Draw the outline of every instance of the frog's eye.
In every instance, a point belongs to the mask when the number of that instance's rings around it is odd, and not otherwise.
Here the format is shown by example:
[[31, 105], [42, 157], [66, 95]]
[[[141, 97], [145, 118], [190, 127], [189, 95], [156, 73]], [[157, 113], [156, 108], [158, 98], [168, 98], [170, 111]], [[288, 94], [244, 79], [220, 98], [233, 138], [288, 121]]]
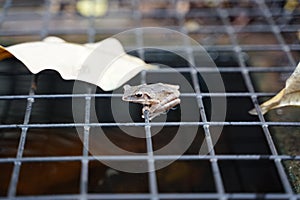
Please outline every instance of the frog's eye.
[[134, 95], [138, 98], [139, 98], [143, 96], [143, 93], [139, 92], [138, 92]]

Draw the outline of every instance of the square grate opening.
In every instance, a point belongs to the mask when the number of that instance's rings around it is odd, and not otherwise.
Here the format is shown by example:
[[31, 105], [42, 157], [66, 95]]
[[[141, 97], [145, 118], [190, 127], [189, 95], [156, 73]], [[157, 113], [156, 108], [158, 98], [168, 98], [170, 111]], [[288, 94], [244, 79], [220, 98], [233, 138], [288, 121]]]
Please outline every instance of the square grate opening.
[[[73, 93], [74, 81], [62, 79], [56, 71], [46, 70], [34, 75], [20, 62], [14, 58], [0, 61], [0, 200], [17, 199], [76, 199], [80, 200], [105, 199], [221, 199], [284, 199], [293, 200], [300, 199], [300, 157], [299, 108], [293, 107], [274, 110], [265, 115], [251, 116], [248, 111], [272, 96], [282, 88], [300, 59], [300, 2], [291, 0], [223, 0], [219, 1], [173, 0], [160, 1], [132, 0], [26, 0], [0, 0], [0, 44], [4, 46], [43, 39], [48, 36], [56, 36], [75, 43], [95, 42], [131, 29], [133, 34], [119, 35], [127, 52], [150, 63], [159, 63], [160, 68], [152, 71], [143, 71], [128, 82], [131, 85], [162, 82], [173, 84], [186, 83], [180, 84], [181, 106], [150, 122], [141, 118], [142, 105], [124, 103], [121, 99], [122, 89], [106, 92], [98, 88], [92, 93], [92, 86], [84, 82], [79, 83], [81, 91], [78, 95]], [[176, 31], [191, 38], [201, 44], [216, 64], [218, 71], [208, 67], [203, 58], [203, 49], [186, 41], [175, 41], [167, 47], [161, 45], [161, 34], [149, 34], [140, 27], [158, 27]], [[77, 6], [81, 3], [91, 3], [96, 9], [99, 5], [105, 12], [96, 16], [88, 16]], [[227, 110], [225, 119], [213, 118], [212, 103], [222, 105], [225, 97]], [[226, 90], [210, 89], [204, 78], [213, 80], [220, 74]], [[81, 104], [77, 112], [81, 113], [79, 121], [74, 122], [72, 106], [73, 101]], [[131, 169], [148, 169], [140, 173], [122, 171], [117, 167]], [[124, 151], [115, 151], [103, 138], [108, 138], [111, 143]], [[183, 143], [189, 143], [183, 153], [178, 150]], [[177, 145], [163, 149], [175, 140]], [[38, 84], [36, 90], [32, 89], [32, 83]], [[96, 10], [87, 12], [97, 15]], [[198, 72], [192, 67], [200, 67]], [[143, 48], [148, 45], [152, 48]]]

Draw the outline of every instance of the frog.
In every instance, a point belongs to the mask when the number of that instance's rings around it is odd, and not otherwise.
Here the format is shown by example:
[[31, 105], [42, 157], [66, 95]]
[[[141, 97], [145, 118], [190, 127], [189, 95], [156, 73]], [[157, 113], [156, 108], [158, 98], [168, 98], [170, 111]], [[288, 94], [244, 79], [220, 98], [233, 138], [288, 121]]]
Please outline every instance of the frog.
[[[124, 101], [135, 103], [143, 104], [144, 106], [142, 112], [144, 113], [147, 109], [149, 112], [149, 120], [151, 120], [159, 115], [164, 114], [172, 108], [181, 103], [180, 96], [179, 88], [181, 87], [179, 85], [175, 85], [163, 83], [156, 83], [154, 84], [143, 84], [135, 86], [131, 86], [127, 84], [123, 86], [124, 92], [122, 99]], [[141, 116], [144, 118], [144, 115]]]

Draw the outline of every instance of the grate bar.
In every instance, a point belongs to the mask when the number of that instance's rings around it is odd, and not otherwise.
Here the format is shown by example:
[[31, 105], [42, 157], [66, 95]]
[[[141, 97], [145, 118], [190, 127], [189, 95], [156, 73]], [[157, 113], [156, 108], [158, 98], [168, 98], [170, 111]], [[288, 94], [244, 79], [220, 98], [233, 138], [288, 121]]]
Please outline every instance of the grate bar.
[[[288, 194], [293, 194], [293, 190], [291, 186], [287, 176], [286, 174], [280, 158], [278, 158], [274, 160], [276, 166], [278, 170], [279, 175], [282, 180], [282, 183], [284, 188]], [[273, 155], [278, 155], [278, 153], [277, 151], [274, 143], [268, 128], [268, 126], [264, 125], [263, 128], [271, 151]], [[295, 200], [295, 198], [291, 198], [291, 200]]]
[[51, 15], [50, 11], [51, 7], [51, 4], [50, 0], [44, 0], [45, 11], [43, 16], [42, 23], [43, 21], [42, 26], [42, 27], [39, 34], [40, 36], [40, 38], [45, 38], [48, 34], [49, 31], [48, 30], [49, 24], [51, 19]]
[[4, 22], [7, 15], [8, 10], [11, 6], [12, 2], [12, 0], [6, 0], [2, 7], [2, 14], [0, 16], [0, 29], [2, 24]]
[[[290, 52], [290, 48], [286, 45], [282, 36], [280, 33], [280, 30], [278, 26], [277, 26], [272, 18], [272, 14], [267, 7], [264, 2], [260, 1], [256, 1], [259, 5], [261, 11], [263, 12], [269, 23], [272, 27], [272, 31], [273, 31], [283, 50], [286, 53], [289, 60], [292, 66], [296, 66], [296, 63]], [[277, 168], [280, 176], [282, 180], [283, 185], [285, 189], [289, 194], [293, 194], [293, 191], [289, 182], [283, 166], [281, 162], [281, 159], [276, 159], [275, 162]], [[273, 154], [278, 155], [277, 151], [273, 142], [267, 126], [263, 126], [266, 134], [267, 132], [267, 137], [269, 137], [268, 142], [270, 147]], [[294, 197], [289, 198], [294, 200], [297, 198], [295, 197]]]
[[[282, 47], [277, 45], [271, 44], [257, 44], [253, 45], [247, 44], [242, 44], [238, 46], [244, 51], [255, 51], [259, 52], [268, 51], [282, 51]], [[202, 47], [209, 51], [217, 51], [232, 52], [234, 47], [233, 45], [226, 45], [228, 44], [220, 45], [216, 45], [218, 44], [210, 45], [204, 44], [200, 47], [196, 46], [190, 46], [189, 49], [193, 49], [195, 51], [199, 51], [203, 50]], [[187, 50], [183, 47], [166, 46], [162, 45], [161, 46], [151, 45], [151, 48], [160, 49], [160, 48], [165, 49], [171, 51], [184, 51]], [[289, 44], [284, 45], [289, 49], [292, 50], [298, 50], [300, 49], [299, 45]], [[127, 49], [135, 49], [134, 46], [127, 46], [126, 50]], [[231, 28], [233, 32], [236, 29], [232, 28]]]
[[[149, 118], [149, 114], [148, 110], [145, 110], [143, 114], [144, 114], [145, 122], [144, 124], [146, 141], [147, 153], [148, 173], [148, 178], [150, 195], [152, 200], [158, 200], [158, 193], [157, 182], [156, 177], [155, 162], [153, 151], [152, 137], [151, 130], [151, 126]], [[143, 47], [144, 47], [143, 36], [143, 32], [142, 30], [137, 28], [135, 31], [137, 47], [137, 51], [140, 58], [144, 60], [144, 52], [145, 54]], [[137, 25], [141, 25], [141, 16], [139, 12], [134, 12], [134, 21], [135, 19]], [[142, 73], [141, 71], [141, 84], [147, 83], [146, 82], [146, 74], [144, 70]], [[134, 7], [139, 5], [139, 1], [135, 1]]]
[[149, 173], [148, 171], [149, 177], [149, 185], [150, 189], [151, 197], [152, 200], [157, 200], [158, 198], [158, 193], [156, 176], [155, 171], [155, 161], [153, 151], [151, 128], [151, 126], [149, 122], [149, 114], [148, 110], [145, 110], [144, 113], [146, 125], [145, 126], [146, 137], [147, 151], [148, 156], [147, 157], [148, 167]]
[[[280, 199], [278, 200], [286, 199], [291, 197], [300, 198], [300, 194], [289, 196], [291, 195], [276, 193], [260, 194], [246, 193], [226, 193], [223, 195], [227, 198], [240, 200], [238, 199], [256, 199], [260, 198], [273, 200], [274, 199]], [[194, 194], [188, 193], [168, 193], [166, 194], [159, 194], [159, 199], [186, 199], [184, 198], [193, 199], [214, 199], [219, 198], [219, 195], [214, 193], [192, 193]], [[151, 195], [145, 194], [138, 194], [90, 194], [86, 197], [91, 200], [94, 199], [129, 199], [127, 200], [134, 199], [149, 199]], [[33, 196], [18, 196], [13, 199], [20, 200], [57, 200], [71, 200], [80, 198], [80, 195], [55, 195]], [[0, 196], [0, 200], [9, 200], [9, 198], [1, 197]]]
[[[93, 94], [89, 95], [85, 94], [78, 94], [74, 95], [70, 94], [60, 94], [58, 95], [35, 95], [31, 96], [25, 95], [8, 95], [0, 96], [0, 100], [7, 100], [26, 99], [30, 97], [30, 98], [37, 99], [45, 99], [74, 98], [85, 98], [89, 96], [98, 98], [99, 97], [120, 97], [123, 95], [121, 94]], [[248, 96], [250, 97], [254, 95], [261, 96], [273, 96], [277, 93], [265, 93], [267, 92], [261, 93], [239, 92], [232, 92], [230, 93], [202, 93], [201, 96], [204, 97], [219, 97], [226, 96], [231, 97], [244, 96], [242, 97]], [[197, 94], [193, 93], [183, 93], [182, 92], [181, 97], [197, 97]]]
[[[16, 157], [18, 159], [22, 158], [25, 146], [26, 138], [28, 129], [29, 128], [25, 126], [29, 124], [29, 123], [33, 105], [35, 99], [31, 96], [34, 96], [35, 92], [36, 84], [36, 75], [33, 75], [31, 85], [29, 89], [29, 96], [27, 99], [27, 103], [26, 108], [23, 125], [26, 125], [20, 129], [22, 129], [22, 130], [20, 138], [19, 143], [18, 149]], [[15, 161], [9, 186], [8, 191], [8, 197], [12, 198], [16, 196], [17, 190], [17, 186], [21, 167], [22, 163], [18, 161]], [[49, 21], [49, 17], [46, 11], [46, 13], [43, 18], [44, 26], [43, 28], [47, 28]], [[48, 29], [43, 29], [41, 30], [40, 31], [40, 38], [43, 38], [46, 34], [46, 30]], [[49, 10], [49, 5], [45, 7]], [[12, 3], [10, 2], [5, 2], [8, 3]], [[44, 1], [47, 2], [46, 0]]]
[[[240, 67], [244, 70], [242, 74], [244, 78], [247, 87], [250, 92], [254, 92], [254, 88], [250, 79], [244, 59], [242, 55], [242, 51], [237, 42], [237, 38], [228, 18], [228, 14], [226, 10], [221, 8], [217, 9], [217, 10], [223, 22], [226, 26], [226, 29], [229, 35], [232, 44], [234, 45], [234, 49], [238, 59]], [[289, 195], [293, 195], [293, 191], [286, 175], [284, 172], [284, 169], [281, 163], [281, 159], [278, 159], [274, 160], [278, 172], [283, 184], [283, 186], [285, 190]], [[273, 155], [278, 155], [277, 151], [269, 131], [266, 125], [262, 125], [263, 130], [271, 151]], [[256, 109], [260, 110], [257, 101], [257, 96], [253, 95], [252, 99]], [[261, 112], [259, 110], [259, 117], [260, 121], [265, 122], [264, 117], [263, 117]], [[261, 1], [257, 2], [260, 6], [264, 3]], [[268, 19], [268, 22], [272, 24], [269, 25], [274, 25], [270, 19]]]
[[[15, 196], [16, 194], [18, 180], [21, 166], [22, 162], [21, 163], [19, 159], [22, 158], [24, 150], [26, 139], [28, 128], [29, 127], [22, 127], [21, 129], [22, 131], [20, 136], [18, 148], [17, 152], [16, 159], [14, 162], [14, 165], [10, 182], [8, 192], [8, 197], [11, 198]], [[32, 109], [32, 106], [34, 102], [34, 99], [30, 97], [27, 100], [26, 112], [25, 113], [23, 125], [27, 126], [29, 122]], [[34, 95], [34, 88], [31, 86], [29, 93], [29, 97], [30, 96]], [[34, 82], [34, 77], [33, 75], [32, 82], [33, 84]]]
[[[294, 66], [280, 66], [266, 67], [252, 66], [248, 66], [247, 69], [250, 72], [293, 72], [295, 68]], [[218, 66], [218, 71], [221, 72], [241, 72], [242, 70], [241, 68], [233, 66], [231, 67], [226, 67]], [[161, 68], [159, 69], [152, 69], [151, 72], [154, 73], [167, 73], [174, 72], [174, 70], [172, 70], [169, 68]], [[197, 71], [202, 72], [215, 72], [215, 69], [210, 67], [204, 67], [204, 66], [200, 68], [197, 68]], [[190, 72], [190, 70], [188, 67], [188, 66], [177, 67], [176, 70], [178, 72]], [[11, 73], [0, 72], [1, 75], [11, 75]], [[27, 73], [18, 73], [18, 75], [27, 75]], [[105, 94], [97, 94], [100, 95], [107, 95]], [[171, 68], [175, 68], [173, 67], [171, 66]]]
[[[80, 199], [82, 200], [87, 199], [86, 194], [87, 196], [88, 186], [88, 170], [89, 158], [88, 160], [89, 154], [89, 141], [90, 125], [89, 127], [90, 121], [90, 116], [91, 102], [91, 98], [90, 96], [85, 98], [85, 123], [83, 137], [83, 148], [82, 153], [83, 155], [81, 161], [82, 165], [81, 172], [80, 191], [81, 197]], [[91, 94], [91, 90], [89, 87], [87, 90], [87, 94]]]
[[[272, 28], [270, 26], [262, 25], [247, 25], [246, 27], [236, 26], [233, 27], [234, 30], [239, 33], [247, 33], [272, 32]], [[215, 33], [219, 34], [226, 33], [224, 25], [202, 25], [203, 28], [195, 31], [191, 31], [190, 33], [197, 34], [208, 34]], [[14, 36], [35, 35], [39, 35], [41, 30], [37, 29], [27, 30], [17, 29], [19, 30], [1, 30], [0, 36]], [[71, 30], [64, 29], [50, 30], [47, 32], [50, 34], [57, 34], [61, 35], [76, 34], [83, 35], [87, 33], [86, 28], [74, 28]], [[121, 27], [116, 27], [114, 28], [104, 28], [106, 29], [95, 28], [95, 34], [103, 34], [103, 35], [107, 34], [114, 35], [125, 30]], [[286, 25], [280, 29], [285, 32], [293, 32], [297, 31], [300, 27], [300, 25]], [[165, 28], [176, 30], [180, 29], [176, 26], [165, 26]], [[28, 20], [38, 20], [40, 19], [34, 16], [27, 19]], [[16, 19], [12, 19], [6, 16], [5, 21], [15, 21]], [[135, 28], [139, 26], [127, 27], [129, 28]], [[22, 16], [24, 18], [23, 21], [26, 21], [26, 17]], [[136, 16], [131, 17], [134, 19]]]
[[[247, 121], [235, 122], [236, 121], [221, 122], [215, 121], [217, 122], [171, 122], [167, 123], [159, 122], [150, 122], [151, 126], [201, 126], [205, 125], [214, 126], [246, 126], [253, 125], [261, 126], [265, 125], [270, 126], [300, 126], [299, 122], [267, 122], [253, 121], [251, 122]], [[30, 124], [26, 125], [22, 124], [14, 124], [0, 125], [0, 129], [25, 128], [66, 128], [83, 127], [87, 124], [82, 123], [52, 123], [48, 124]], [[139, 122], [135, 123], [92, 123], [88, 124], [91, 127], [105, 127], [126, 126], [145, 126], [145, 123]]]
[[95, 18], [94, 16], [90, 16], [88, 20], [89, 23], [87, 31], [88, 41], [90, 43], [96, 42], [95, 41], [96, 32], [95, 28], [96, 30], [95, 25]]
[[[278, 156], [270, 155], [214, 155], [216, 156], [208, 155], [184, 155], [178, 158], [178, 155], [172, 155], [168, 156], [164, 155], [153, 155], [154, 160], [173, 160], [177, 158], [179, 160], [209, 160], [213, 159], [222, 160], [274, 160], [278, 159], [283, 160], [300, 160], [300, 155], [295, 156], [289, 155], [276, 155]], [[46, 162], [67, 161], [79, 161], [83, 158], [79, 156], [60, 156], [52, 157], [30, 157], [14, 158], [10, 158], [0, 159], [0, 163], [23, 162]], [[112, 156], [109, 155], [105, 156], [88, 156], [85, 158], [89, 161], [100, 160], [106, 161], [125, 160], [131, 161], [138, 160], [147, 160], [148, 156]]]
[[283, 37], [280, 32], [280, 28], [277, 26], [272, 17], [272, 14], [269, 9], [266, 5], [264, 1], [265, 0], [256, 0], [257, 4], [258, 4], [259, 8], [263, 14], [266, 19], [268, 23], [272, 27], [272, 31], [274, 34], [280, 45], [282, 49], [286, 54], [292, 66], [296, 66], [297, 64], [294, 59], [290, 52], [290, 50], [288, 46], [286, 44]]
[[[217, 162], [218, 160], [213, 156], [215, 156], [214, 147], [211, 136], [209, 128], [209, 124], [208, 126], [207, 124], [203, 126], [205, 135], [205, 139], [207, 146], [209, 155], [210, 155], [215, 158], [209, 160], [212, 168], [213, 176], [216, 185], [216, 189], [219, 196], [219, 199], [227, 199], [224, 195], [224, 187], [222, 179], [220, 174], [220, 170]], [[189, 66], [191, 70], [191, 75], [194, 89], [196, 94], [197, 94], [196, 98], [202, 121], [205, 123], [208, 121], [206, 115], [203, 102], [202, 99], [200, 87], [198, 78], [197, 76], [197, 72], [194, 68], [195, 65], [195, 61], [193, 55], [193, 51], [190, 47], [189, 41], [185, 36], [183, 42], [187, 53]], [[183, 25], [184, 21], [184, 17], [183, 15], [179, 15], [179, 19], [181, 26]], [[185, 30], [186, 29], [182, 29], [180, 33], [187, 34]], [[199, 154], [201, 154], [201, 150], [200, 149]]]

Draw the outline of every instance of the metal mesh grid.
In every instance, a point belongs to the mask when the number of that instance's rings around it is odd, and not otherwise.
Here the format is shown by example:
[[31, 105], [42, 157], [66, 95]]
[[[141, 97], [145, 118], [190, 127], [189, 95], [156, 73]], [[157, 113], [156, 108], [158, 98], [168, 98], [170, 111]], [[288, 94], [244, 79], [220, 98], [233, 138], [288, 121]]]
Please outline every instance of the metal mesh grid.
[[[209, 52], [232, 52], [236, 59], [238, 66], [218, 66], [221, 73], [239, 73], [245, 85], [245, 91], [237, 91], [222, 93], [211, 93], [203, 92], [197, 76], [194, 72], [192, 67], [186, 66], [175, 68], [180, 72], [189, 73], [196, 93], [183, 93], [181, 97], [192, 98], [196, 100], [202, 120], [198, 122], [187, 121], [177, 122], [154, 122], [116, 123], [106, 122], [94, 123], [90, 121], [91, 98], [120, 98], [122, 94], [111, 94], [103, 93], [91, 94], [88, 88], [86, 94], [75, 95], [66, 93], [58, 94], [36, 94], [30, 85], [28, 94], [6, 94], [0, 96], [1, 100], [9, 101], [16, 100], [26, 101], [23, 123], [4, 123], [0, 125], [0, 130], [21, 130], [15, 156], [1, 157], [0, 164], [12, 165], [6, 192], [0, 199], [299, 199], [300, 195], [293, 190], [289, 178], [283, 165], [284, 161], [300, 161], [300, 155], [279, 154], [270, 131], [270, 127], [298, 127], [300, 123], [296, 121], [269, 121], [260, 112], [257, 120], [238, 120], [214, 121], [208, 120], [205, 102], [205, 98], [216, 98], [222, 96], [229, 98], [246, 98], [251, 100], [253, 106], [258, 107], [259, 98], [273, 96], [274, 92], [256, 91], [251, 73], [291, 73], [299, 59], [297, 52], [300, 48], [299, 43], [289, 43], [283, 34], [296, 33], [299, 29], [299, 9], [289, 13], [282, 8], [286, 1], [271, 1], [264, 0], [250, 1], [251, 6], [244, 6], [238, 1], [224, 1], [232, 6], [214, 6], [195, 9], [185, 15], [176, 12], [176, 1], [165, 1], [169, 6], [151, 13], [142, 13], [139, 8], [144, 1], [111, 1], [118, 5], [124, 4], [125, 6], [111, 11], [107, 14], [107, 18], [129, 18], [132, 23], [127, 26], [101, 28], [97, 26], [97, 18], [84, 18], [76, 16], [73, 20], [84, 21], [77, 26], [71, 24], [68, 28], [55, 27], [55, 21], [70, 19], [68, 15], [55, 15], [51, 12], [53, 1], [30, 1], [26, 2], [6, 0], [0, 3], [2, 10], [0, 14], [0, 38], [17, 38], [23, 36], [41, 39], [48, 35], [77, 35], [86, 36], [87, 42], [94, 42], [99, 35], [111, 35], [129, 28], [139, 27], [145, 25], [145, 19], [149, 18], [159, 24], [159, 20], [172, 19], [177, 22], [169, 26], [167, 21], [163, 26], [177, 30], [188, 35], [215, 34], [227, 36], [228, 44], [203, 44]], [[173, 159], [177, 155], [154, 155], [151, 128], [163, 126], [200, 126], [204, 132], [204, 138], [210, 151], [209, 155], [187, 154], [181, 156], [178, 161], [186, 161], [205, 162], [209, 163], [214, 184], [214, 191], [204, 192], [185, 191], [180, 193], [174, 192], [163, 192], [159, 184], [158, 172], [154, 171], [155, 162]], [[41, 156], [24, 156], [29, 131], [33, 129], [64, 128], [83, 127], [84, 146], [89, 146], [90, 139], [90, 128], [99, 127], [145, 127], [147, 156], [109, 155], [90, 156], [87, 148], [82, 148], [80, 155], [68, 156], [63, 155]], [[97, 160], [103, 160], [136, 162], [134, 161], [146, 162], [150, 171], [147, 175], [147, 192], [101, 193], [89, 192], [89, 165]], [[79, 192], [58, 194], [21, 195], [17, 193], [22, 167], [27, 164], [31, 165], [55, 162], [78, 163], [79, 167]], [[226, 189], [229, 184], [223, 169], [226, 161], [231, 162], [241, 162], [245, 161], [259, 165], [260, 162], [266, 162], [273, 166], [278, 176], [278, 181], [282, 189], [264, 192], [258, 192]], [[229, 127], [260, 127], [269, 150], [270, 154], [224, 154], [216, 152], [212, 142], [211, 132], [213, 127], [222, 126]], [[43, 100], [47, 101], [54, 100], [69, 99], [73, 97], [85, 99], [85, 118], [84, 123], [61, 122], [57, 123], [33, 123], [30, 118], [36, 102]], [[245, 56], [245, 52], [257, 51], [263, 53], [270, 51], [283, 53], [287, 61], [277, 66], [248, 66]], [[238, 35], [245, 32], [250, 33], [266, 32], [273, 35], [278, 44], [240, 44]], [[185, 28], [185, 21], [199, 17], [216, 18], [220, 21], [215, 24], [206, 24], [195, 31], [190, 31]], [[240, 15], [240, 10], [244, 11], [246, 15], [255, 18], [259, 18], [263, 23], [251, 24], [244, 26], [233, 24], [232, 18]], [[184, 46], [178, 47], [189, 55], [189, 63], [197, 65], [194, 52], [198, 50], [183, 42]], [[142, 32], [136, 32], [135, 39], [138, 48], [144, 43]], [[38, 9], [36, 13], [32, 13], [20, 10], [21, 7], [34, 6]], [[147, 82], [147, 72], [142, 72], [139, 78], [140, 83]], [[170, 74], [169, 69], [160, 69], [151, 73], [164, 74]], [[19, 25], [20, 23], [33, 23], [29, 30]], [[211, 68], [201, 68], [201, 73], [211, 73]], [[137, 53], [141, 58], [145, 59], [145, 52], [141, 50]], [[190, 1], [192, 5], [198, 1]], [[12, 23], [10, 28], [6, 25]]]

